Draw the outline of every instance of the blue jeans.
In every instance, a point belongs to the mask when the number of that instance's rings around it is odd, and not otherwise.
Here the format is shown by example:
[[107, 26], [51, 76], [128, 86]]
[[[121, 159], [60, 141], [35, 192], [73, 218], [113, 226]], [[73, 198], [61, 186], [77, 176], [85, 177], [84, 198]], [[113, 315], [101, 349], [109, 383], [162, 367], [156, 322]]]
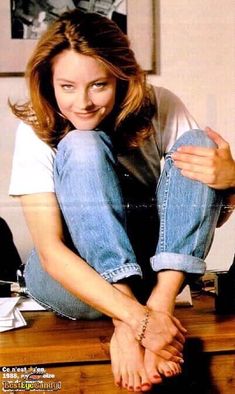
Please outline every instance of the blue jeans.
[[[142, 278], [142, 270], [137, 260], [127, 232], [126, 209], [119, 178], [117, 172], [118, 167], [112, 144], [107, 134], [101, 131], [78, 131], [74, 130], [69, 133], [59, 144], [55, 161], [54, 172], [55, 188], [57, 197], [67, 228], [72, 240], [74, 250], [106, 280], [112, 283], [131, 277]], [[200, 129], [187, 132], [177, 140], [170, 152], [166, 155], [164, 167], [157, 186], [156, 195], [157, 210], [160, 224], [158, 240], [154, 255], [150, 258], [152, 273], [166, 269], [182, 271], [189, 275], [193, 274], [202, 275], [205, 271], [205, 258], [211, 245], [222, 202], [222, 198], [220, 193], [197, 181], [193, 181], [181, 175], [180, 171], [174, 166], [171, 154], [181, 145], [214, 146], [213, 142]], [[102, 315], [72, 295], [44, 271], [39, 261], [37, 254], [33, 251], [26, 265], [24, 276], [29, 294], [45, 306], [67, 317], [92, 319]]]

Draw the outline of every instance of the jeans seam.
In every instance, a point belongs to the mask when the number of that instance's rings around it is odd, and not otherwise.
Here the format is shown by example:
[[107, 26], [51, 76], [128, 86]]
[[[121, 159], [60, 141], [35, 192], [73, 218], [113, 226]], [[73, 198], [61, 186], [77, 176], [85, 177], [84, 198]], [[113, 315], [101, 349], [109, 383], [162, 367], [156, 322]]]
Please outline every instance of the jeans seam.
[[70, 318], [68, 319], [75, 320], [79, 320], [76, 318], [72, 317], [57, 310], [57, 308], [49, 306], [49, 305], [42, 301], [37, 298], [31, 294], [31, 292], [26, 287], [26, 291], [29, 296], [35, 301], [42, 306], [46, 308], [47, 311], [49, 311], [55, 312], [59, 315], [63, 317]]
[[[113, 279], [118, 276], [118, 280], [122, 279], [128, 275], [128, 276], [137, 275], [142, 277], [142, 273], [141, 268], [137, 265], [139, 264], [130, 263], [123, 266], [112, 269], [100, 274], [104, 279], [110, 282], [112, 282]], [[125, 275], [121, 277], [120, 274], [123, 275], [121, 274]], [[119, 273], [119, 277], [118, 275]]]
[[[206, 204], [204, 204], [203, 207], [203, 216], [201, 211], [201, 213], [200, 222], [197, 229], [195, 236], [194, 243], [194, 248], [195, 250], [198, 240], [202, 225], [202, 221], [203, 217], [205, 217]], [[204, 202], [205, 189], [204, 190], [203, 196], [203, 200]], [[208, 195], [208, 189], [206, 189], [206, 195]], [[204, 253], [205, 255], [205, 250]]]
[[[164, 252], [166, 248], [166, 243], [165, 230], [164, 232], [166, 220], [167, 208], [166, 210], [168, 200], [170, 183], [170, 169], [168, 173], [167, 174], [165, 169], [165, 173], [166, 179], [165, 184], [164, 197], [162, 207], [160, 207], [160, 221], [159, 238], [158, 243], [160, 251], [160, 252]], [[168, 161], [172, 159], [166, 156], [166, 161]]]

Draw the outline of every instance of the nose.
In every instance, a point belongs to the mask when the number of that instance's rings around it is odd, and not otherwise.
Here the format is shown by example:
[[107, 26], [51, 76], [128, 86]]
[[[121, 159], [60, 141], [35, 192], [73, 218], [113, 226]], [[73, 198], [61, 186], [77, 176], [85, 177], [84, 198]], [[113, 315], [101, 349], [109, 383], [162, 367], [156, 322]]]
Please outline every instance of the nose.
[[89, 95], [89, 92], [85, 89], [79, 89], [76, 94], [74, 102], [74, 106], [73, 106], [75, 111], [80, 111], [85, 110], [93, 105], [92, 101]]

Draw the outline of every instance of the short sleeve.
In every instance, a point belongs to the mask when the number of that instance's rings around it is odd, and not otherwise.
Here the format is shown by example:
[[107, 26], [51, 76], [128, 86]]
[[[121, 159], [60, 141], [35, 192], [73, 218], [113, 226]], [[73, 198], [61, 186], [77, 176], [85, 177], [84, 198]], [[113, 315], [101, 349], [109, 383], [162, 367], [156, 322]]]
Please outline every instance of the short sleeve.
[[155, 96], [157, 108], [157, 115], [153, 122], [155, 124], [157, 144], [162, 157], [167, 153], [178, 138], [184, 133], [189, 130], [199, 128], [198, 124], [189, 112], [181, 100], [173, 93], [167, 89], [160, 87], [155, 87], [153, 88]]
[[53, 167], [55, 151], [45, 143], [39, 139], [31, 127], [21, 122], [18, 127], [16, 134], [15, 146], [14, 151], [11, 176], [9, 190], [9, 194], [13, 196], [45, 192], [54, 192]]

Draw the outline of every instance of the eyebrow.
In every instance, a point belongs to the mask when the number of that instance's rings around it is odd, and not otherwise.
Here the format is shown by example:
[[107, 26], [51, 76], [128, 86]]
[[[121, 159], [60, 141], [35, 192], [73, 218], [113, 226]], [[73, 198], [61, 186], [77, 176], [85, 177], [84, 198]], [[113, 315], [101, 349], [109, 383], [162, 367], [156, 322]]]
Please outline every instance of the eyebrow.
[[[100, 80], [107, 80], [113, 77], [111, 76], [100, 76], [95, 79], [88, 82], [91, 84], [94, 83]], [[66, 78], [61, 78], [61, 77], [59, 78], [55, 78], [56, 81], [60, 82], [64, 82], [73, 84], [76, 82], [71, 80], [70, 80]]]

